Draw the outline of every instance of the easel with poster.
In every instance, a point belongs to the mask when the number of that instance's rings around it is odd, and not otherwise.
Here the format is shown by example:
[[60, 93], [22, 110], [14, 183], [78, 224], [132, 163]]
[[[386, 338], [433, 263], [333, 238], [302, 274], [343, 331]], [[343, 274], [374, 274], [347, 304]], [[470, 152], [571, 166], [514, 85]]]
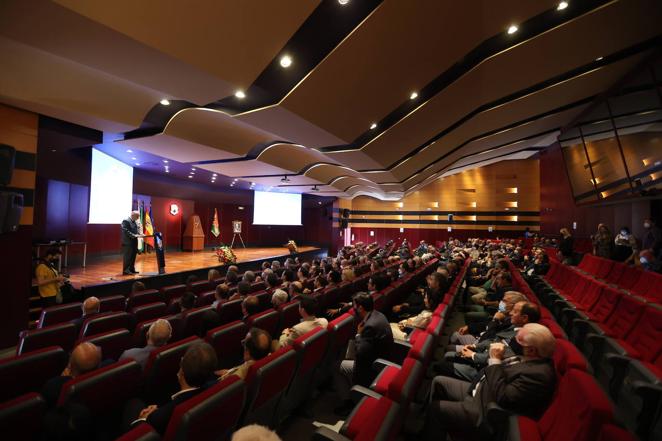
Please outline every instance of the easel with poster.
[[241, 235], [242, 227], [242, 221], [234, 220], [233, 222], [232, 220], [233, 238], [230, 247], [231, 248], [233, 248], [236, 237], [238, 236], [241, 242], [243, 247], [246, 248]]

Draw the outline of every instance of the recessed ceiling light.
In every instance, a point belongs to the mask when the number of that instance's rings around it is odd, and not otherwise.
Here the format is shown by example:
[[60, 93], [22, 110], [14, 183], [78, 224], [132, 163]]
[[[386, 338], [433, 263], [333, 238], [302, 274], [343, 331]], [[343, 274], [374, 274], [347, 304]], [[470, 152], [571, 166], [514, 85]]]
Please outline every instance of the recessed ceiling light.
[[193, 167], [190, 169], [193, 171], [197, 170]]
[[519, 27], [513, 24], [514, 25], [510, 25], [507, 31], [508, 34], [513, 34], [517, 32]]
[[54, 149], [51, 149], [51, 152], [55, 152], [58, 150]]
[[216, 176], [217, 178], [217, 174], [215, 172], [212, 176], [215, 178]]
[[318, 204], [320, 205], [323, 203], [320, 201], [318, 201]]
[[160, 102], [160, 104], [166, 106], [170, 105], [170, 101], [167, 99], [162, 99]]
[[167, 164], [168, 163], [170, 162], [167, 160], [163, 160], [163, 162]]
[[564, 1], [562, 1], [558, 4], [557, 9], [558, 11], [563, 10], [567, 8], [568, 6], [568, 2]]
[[188, 176], [189, 179], [194, 177], [191, 175]]
[[135, 161], [137, 158], [135, 157], [133, 157], [130, 159]]
[[339, 4], [344, 6], [344, 5], [348, 4], [350, 0], [338, 0], [338, 2]]
[[377, 128], [377, 124], [376, 123], [372, 123], [370, 127], [371, 131], [372, 130], [376, 128]]
[[135, 163], [136, 166], [140, 166], [140, 163]]
[[281, 67], [286, 68], [288, 68], [292, 63], [292, 59], [289, 55], [285, 55], [281, 57], [280, 62]]
[[234, 95], [235, 95], [236, 98], [241, 99], [245, 98], [246, 97], [245, 92], [241, 90], [237, 90]]
[[127, 149], [126, 152], [128, 153], [132, 153], [134, 152], [130, 149]]
[[414, 91], [414, 92], [411, 93], [410, 98], [412, 100], [417, 98], [418, 97], [418, 93]]
[[171, 172], [167, 169], [164, 171], [167, 173]]
[[603, 58], [601, 55], [599, 58], [598, 56], [595, 60], [595, 61], [599, 61], [603, 60]]

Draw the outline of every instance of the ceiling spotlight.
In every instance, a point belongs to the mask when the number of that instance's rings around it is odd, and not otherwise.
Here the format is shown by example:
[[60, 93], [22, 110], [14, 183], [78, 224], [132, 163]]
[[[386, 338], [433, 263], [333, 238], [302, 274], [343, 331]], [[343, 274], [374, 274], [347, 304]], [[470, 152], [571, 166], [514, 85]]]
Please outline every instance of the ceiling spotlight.
[[246, 97], [245, 93], [241, 90], [237, 90], [235, 93], [235, 97], [239, 99], [242, 99]]
[[135, 161], [137, 158], [135, 157], [133, 157], [130, 159]]
[[603, 60], [603, 58], [601, 55], [599, 58], [598, 56], [595, 60], [595, 61], [599, 61]]
[[507, 29], [507, 33], [509, 34], [513, 34], [517, 32], [518, 30], [518, 26], [514, 25], [509, 25], [511, 26]]
[[280, 62], [281, 67], [286, 68], [288, 68], [292, 63], [292, 59], [289, 55], [285, 55], [281, 57]]
[[54, 149], [51, 149], [51, 152], [55, 152], [58, 150]]
[[563, 10], [567, 8], [569, 4], [565, 1], [562, 1], [558, 4], [557, 9], [558, 11]]
[[215, 173], [214, 172], [212, 176], [214, 177], [217, 177], [217, 174]]
[[190, 169], [193, 171], [197, 170], [193, 167]]
[[410, 96], [411, 101], [412, 100], [417, 98], [418, 97], [418, 93], [416, 92], [412, 92]]
[[287, 176], [286, 174], [281, 180], [281, 182], [290, 182], [290, 180]]
[[140, 166], [140, 163], [135, 163], [136, 166]]
[[376, 128], [377, 128], [377, 124], [375, 123], [373, 123], [370, 125], [370, 129], [373, 130]]
[[167, 164], [169, 161], [167, 160], [163, 160], [163, 162]]
[[164, 171], [167, 173], [169, 173], [169, 170], [167, 169]]
[[255, 185], [255, 182], [251, 182], [250, 185], [253, 186]]
[[167, 99], [162, 99], [160, 102], [160, 104], [166, 106], [170, 105], [170, 101]]
[[339, 4], [344, 6], [344, 5], [348, 4], [350, 0], [338, 0], [338, 2]]
[[127, 149], [126, 152], [128, 153], [132, 153], [134, 152], [130, 149]]

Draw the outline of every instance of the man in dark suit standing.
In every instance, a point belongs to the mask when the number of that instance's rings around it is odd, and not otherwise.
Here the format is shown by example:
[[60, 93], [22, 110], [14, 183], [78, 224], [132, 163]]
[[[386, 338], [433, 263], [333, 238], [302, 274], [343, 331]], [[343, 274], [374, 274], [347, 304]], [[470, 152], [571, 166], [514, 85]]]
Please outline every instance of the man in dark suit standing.
[[128, 275], [139, 274], [134, 268], [137, 251], [137, 239], [144, 236], [140, 234], [139, 235], [136, 220], [140, 217], [140, 213], [137, 211], [132, 211], [130, 216], [122, 221], [121, 226], [121, 242], [123, 261], [123, 274]]
[[493, 343], [490, 349], [489, 366], [482, 370], [472, 383], [444, 376], [435, 377], [431, 386], [430, 399], [423, 436], [423, 440], [433, 440], [446, 439], [446, 432], [449, 428], [467, 435], [468, 438], [489, 439], [493, 434], [494, 428], [490, 426], [486, 418], [487, 408], [490, 403], [495, 403], [508, 411], [533, 418], [540, 417], [551, 401], [556, 387], [556, 378], [552, 358], [555, 347], [555, 338], [545, 326], [535, 323], [529, 323], [520, 329], [515, 337], [522, 348], [523, 357], [504, 358], [505, 348], [504, 343]]
[[373, 362], [379, 358], [388, 357], [393, 343], [393, 337], [390, 325], [385, 315], [378, 311], [374, 310], [373, 298], [365, 292], [360, 292], [354, 296], [353, 303], [355, 318], [361, 321], [358, 325], [354, 346], [354, 360], [343, 360], [335, 377], [336, 391], [344, 403], [333, 411], [339, 415], [347, 415], [354, 405], [350, 398], [350, 390], [353, 385], [359, 385], [368, 387], [374, 378], [372, 367]]

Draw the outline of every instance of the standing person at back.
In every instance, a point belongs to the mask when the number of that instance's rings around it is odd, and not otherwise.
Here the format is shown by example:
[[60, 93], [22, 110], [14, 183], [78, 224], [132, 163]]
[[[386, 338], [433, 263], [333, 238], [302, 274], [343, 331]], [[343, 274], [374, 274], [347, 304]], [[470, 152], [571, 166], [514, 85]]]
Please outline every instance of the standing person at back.
[[381, 312], [374, 310], [373, 297], [363, 291], [354, 296], [353, 303], [355, 318], [358, 322], [357, 331], [355, 338], [355, 354], [353, 360], [346, 359], [341, 362], [340, 368], [335, 377], [336, 392], [343, 401], [342, 405], [334, 409], [335, 414], [346, 416], [355, 405], [350, 399], [350, 390], [353, 385], [369, 386], [374, 376], [372, 365], [375, 360], [389, 355], [393, 342], [393, 337], [390, 325], [386, 317]]
[[121, 245], [123, 260], [123, 274], [128, 275], [139, 274], [135, 269], [135, 263], [137, 251], [138, 238], [144, 236], [138, 233], [138, 227], [136, 221], [140, 216], [139, 211], [132, 211], [129, 217], [123, 220], [121, 224]]

